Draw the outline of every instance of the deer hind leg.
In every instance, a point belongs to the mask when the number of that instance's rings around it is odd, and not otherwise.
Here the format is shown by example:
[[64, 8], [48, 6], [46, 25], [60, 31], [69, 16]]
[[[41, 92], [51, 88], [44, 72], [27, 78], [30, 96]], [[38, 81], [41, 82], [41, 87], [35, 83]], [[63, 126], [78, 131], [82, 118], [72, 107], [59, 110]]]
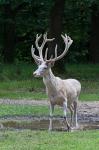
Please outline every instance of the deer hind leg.
[[70, 131], [70, 126], [67, 120], [67, 101], [65, 101], [64, 103], [63, 101], [63, 105], [64, 115], [65, 123], [67, 127], [67, 131]]
[[72, 105], [68, 106], [69, 109], [71, 114], [70, 125], [71, 126], [73, 126], [73, 121], [74, 109]]
[[77, 127], [78, 127], [77, 116], [77, 100], [73, 102], [74, 108], [74, 126]]
[[50, 104], [50, 120], [49, 127], [49, 131], [51, 131], [53, 126], [52, 125], [52, 120], [54, 109], [54, 105]]

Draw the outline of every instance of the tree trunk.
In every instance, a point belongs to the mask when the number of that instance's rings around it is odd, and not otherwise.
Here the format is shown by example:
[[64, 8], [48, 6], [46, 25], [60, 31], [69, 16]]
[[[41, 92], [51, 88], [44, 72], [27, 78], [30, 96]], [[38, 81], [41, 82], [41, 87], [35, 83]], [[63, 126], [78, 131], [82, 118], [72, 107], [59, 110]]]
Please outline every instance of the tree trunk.
[[11, 5], [9, 4], [5, 4], [4, 7], [4, 15], [5, 19], [4, 24], [4, 53], [3, 51], [4, 55], [4, 62], [8, 63], [12, 63], [14, 60], [14, 55], [15, 41], [15, 24], [14, 15], [11, 9]]
[[[50, 16], [50, 20], [49, 33], [49, 38], [53, 38], [54, 36], [55, 40], [53, 42], [49, 43], [48, 48], [49, 46], [49, 50], [48, 54], [49, 58], [53, 53], [54, 56], [55, 50], [55, 46], [57, 42], [58, 48], [58, 55], [61, 54], [63, 49], [62, 46], [61, 34], [63, 30], [63, 16], [64, 10], [65, 0], [55, 0], [54, 5], [51, 10]], [[57, 71], [58, 70], [64, 71], [64, 62], [63, 60], [65, 59], [63, 59], [57, 63], [56, 63], [55, 67]]]
[[90, 55], [89, 53], [91, 61], [94, 63], [99, 63], [99, 11], [96, 4], [93, 4], [91, 8], [92, 9], [91, 20], [91, 37], [89, 51]]

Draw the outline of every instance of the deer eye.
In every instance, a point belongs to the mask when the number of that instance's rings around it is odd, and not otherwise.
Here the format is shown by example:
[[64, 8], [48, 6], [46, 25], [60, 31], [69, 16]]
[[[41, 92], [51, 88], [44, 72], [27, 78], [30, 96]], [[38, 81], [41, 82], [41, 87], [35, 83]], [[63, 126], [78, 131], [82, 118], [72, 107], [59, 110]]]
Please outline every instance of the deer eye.
[[48, 67], [44, 67], [44, 70], [48, 69], [46, 68]]
[[47, 68], [44, 68], [45, 71]]

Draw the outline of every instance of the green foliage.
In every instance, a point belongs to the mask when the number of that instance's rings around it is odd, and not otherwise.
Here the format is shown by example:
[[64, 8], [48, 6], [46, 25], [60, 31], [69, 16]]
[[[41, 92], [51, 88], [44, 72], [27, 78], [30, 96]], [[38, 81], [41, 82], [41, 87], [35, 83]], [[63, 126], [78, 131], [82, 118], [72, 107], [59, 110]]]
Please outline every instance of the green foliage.
[[0, 131], [0, 146], [1, 150], [5, 149], [10, 150], [14, 150], [12, 149], [19, 150], [52, 150], [50, 149], [57, 150], [55, 149], [60, 150], [80, 150], [98, 150], [99, 148], [99, 132], [98, 130], [88, 131], [80, 131], [71, 133], [61, 132], [55, 132], [41, 131], [37, 131], [25, 130], [9, 131], [10, 130], [3, 132], [4, 131]]
[[[30, 48], [32, 44], [35, 40], [35, 35], [38, 33], [44, 33], [44, 32], [49, 30], [49, 23], [50, 13], [51, 9], [54, 4], [54, 1], [50, 0], [49, 1], [43, 0], [21, 0], [23, 1], [15, 0], [1, 0], [0, 3], [0, 25], [1, 29], [0, 40], [0, 59], [1, 62], [4, 58], [3, 59], [4, 52], [3, 54], [4, 44], [4, 25], [5, 21], [7, 26], [8, 25], [10, 20], [10, 22], [14, 22], [15, 26], [15, 48], [14, 46], [15, 52], [15, 61], [20, 60], [31, 61], [31, 57]], [[82, 61], [88, 61], [87, 59], [88, 53], [89, 55], [88, 48], [89, 37], [90, 27], [90, 21], [91, 9], [90, 9], [93, 2], [98, 6], [99, 6], [99, 1], [97, 0], [82, 0], [84, 1], [79, 0], [75, 1], [76, 0], [70, 0], [72, 1], [67, 0], [65, 3], [64, 22], [64, 26], [63, 33], [67, 33], [73, 38], [74, 42], [72, 46], [71, 51], [68, 56], [69, 56], [69, 60], [73, 62]], [[10, 4], [11, 10], [13, 14], [13, 17], [10, 16], [6, 18], [5, 15], [6, 15], [5, 8], [7, 4]]]

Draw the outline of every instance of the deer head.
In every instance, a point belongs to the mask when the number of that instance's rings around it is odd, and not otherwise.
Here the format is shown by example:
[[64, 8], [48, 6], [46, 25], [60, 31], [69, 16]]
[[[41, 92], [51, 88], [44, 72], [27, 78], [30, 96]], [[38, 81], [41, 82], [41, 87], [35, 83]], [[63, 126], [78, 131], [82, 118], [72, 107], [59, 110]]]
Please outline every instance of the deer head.
[[46, 75], [49, 69], [50, 68], [54, 65], [55, 61], [56, 61], [62, 58], [67, 52], [69, 48], [73, 41], [70, 37], [65, 34], [65, 36], [61, 35], [62, 38], [65, 44], [65, 48], [62, 54], [58, 56], [57, 55], [57, 45], [56, 43], [55, 50], [55, 58], [53, 58], [52, 54], [49, 60], [47, 58], [48, 48], [46, 48], [45, 55], [45, 57], [43, 57], [43, 53], [42, 52], [44, 47], [46, 43], [54, 40], [54, 38], [50, 39], [47, 38], [47, 34], [46, 32], [43, 36], [43, 41], [40, 47], [38, 43], [42, 36], [41, 34], [39, 37], [37, 33], [35, 44], [37, 49], [38, 49], [39, 55], [40, 56], [35, 55], [35, 48], [33, 48], [33, 44], [31, 48], [32, 57], [33, 57], [35, 61], [38, 66], [38, 69], [33, 73], [36, 77], [40, 77], [40, 76], [42, 77]]

